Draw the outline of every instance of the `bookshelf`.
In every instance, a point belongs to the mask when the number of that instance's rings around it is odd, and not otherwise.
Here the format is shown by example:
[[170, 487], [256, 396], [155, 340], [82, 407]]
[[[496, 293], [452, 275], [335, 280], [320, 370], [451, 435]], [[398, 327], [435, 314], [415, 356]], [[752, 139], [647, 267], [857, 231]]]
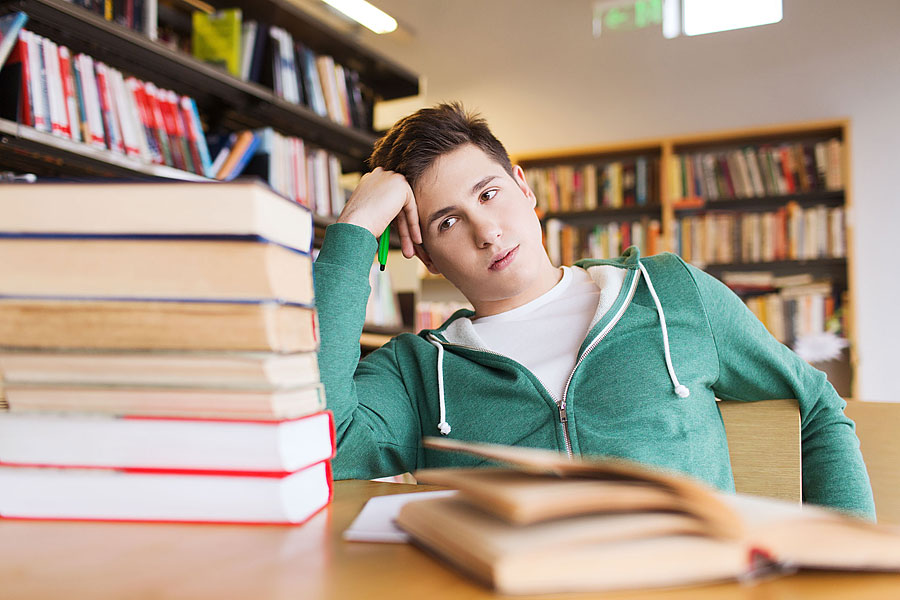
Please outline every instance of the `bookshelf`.
[[[722, 280], [736, 291], [780, 340], [788, 345], [817, 328], [834, 327], [850, 343], [839, 359], [813, 364], [826, 372], [841, 395], [854, 395], [853, 369], [856, 362], [853, 310], [854, 278], [852, 248], [849, 122], [844, 119], [685, 135], [600, 146], [557, 150], [516, 156], [536, 194], [550, 258], [561, 265], [583, 258], [616, 256], [625, 245], [640, 245], [643, 255], [670, 250]], [[631, 167], [640, 158], [649, 168], [643, 183]], [[584, 182], [596, 185], [596, 198], [589, 198]], [[639, 184], [643, 187], [641, 203], [635, 190]]]
[[[307, 106], [288, 102], [280, 98], [268, 87], [233, 76], [225, 71], [160, 43], [65, 0], [0, 0], [0, 13], [22, 10], [30, 16], [26, 28], [70, 48], [74, 52], [82, 52], [143, 80], [194, 98], [205, 121], [213, 127], [233, 130], [270, 126], [286, 135], [296, 136], [339, 157], [344, 170], [350, 172], [361, 169], [377, 136], [375, 132], [341, 125], [316, 113]], [[285, 0], [267, 0], [261, 3], [217, 1], [210, 3], [214, 8], [237, 7], [269, 23], [277, 23], [318, 53], [332, 53], [336, 60], [345, 62], [359, 72], [361, 80], [380, 100], [418, 94], [418, 78], [402, 67], [363, 47], [350, 37], [319, 23]], [[128, 170], [122, 164], [107, 168], [114, 160], [103, 154], [88, 154], [72, 164], [67, 164], [68, 150], [38, 140], [24, 127], [5, 122], [2, 130], [8, 146], [16, 150], [16, 168], [27, 166], [39, 174], [66, 175], [119, 176], [131, 173], [141, 176], [169, 178], [174, 175], [167, 171]]]

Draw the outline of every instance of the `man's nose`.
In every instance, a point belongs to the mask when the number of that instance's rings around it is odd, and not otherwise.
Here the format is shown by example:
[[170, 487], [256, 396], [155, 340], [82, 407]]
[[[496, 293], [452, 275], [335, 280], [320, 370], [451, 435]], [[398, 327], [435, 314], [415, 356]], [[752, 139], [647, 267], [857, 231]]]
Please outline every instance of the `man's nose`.
[[502, 229], [497, 219], [486, 215], [479, 218], [474, 224], [474, 232], [476, 244], [480, 247], [485, 247], [494, 244], [501, 237]]

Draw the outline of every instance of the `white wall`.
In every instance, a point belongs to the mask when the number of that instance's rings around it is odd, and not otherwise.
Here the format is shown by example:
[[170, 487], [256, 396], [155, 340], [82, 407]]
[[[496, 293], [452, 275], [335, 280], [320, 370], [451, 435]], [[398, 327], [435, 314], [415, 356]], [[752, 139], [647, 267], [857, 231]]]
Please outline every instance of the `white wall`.
[[364, 33], [360, 40], [428, 79], [423, 104], [457, 99], [482, 112], [512, 154], [723, 129], [846, 117], [852, 119], [852, 189], [855, 206], [855, 254], [860, 398], [900, 401], [900, 378], [895, 375], [900, 319], [893, 302], [900, 297], [900, 273], [893, 255], [900, 218], [900, 200], [896, 185], [900, 161], [900, 0], [785, 0], [784, 21], [770, 26], [666, 41], [658, 30], [611, 34], [598, 40], [591, 37], [591, 0], [379, 0], [375, 2], [415, 33], [377, 37]]

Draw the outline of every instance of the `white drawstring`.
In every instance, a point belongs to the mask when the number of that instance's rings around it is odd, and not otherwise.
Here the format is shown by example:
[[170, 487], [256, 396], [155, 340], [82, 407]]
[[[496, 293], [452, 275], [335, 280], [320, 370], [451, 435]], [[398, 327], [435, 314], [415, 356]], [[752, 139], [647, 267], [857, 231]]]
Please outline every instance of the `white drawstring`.
[[690, 389], [679, 383], [672, 364], [666, 322], [662, 307], [649, 276], [643, 264], [638, 260], [638, 264], [647, 284], [650, 293], [655, 303], [659, 317], [663, 338], [665, 360], [670, 378], [674, 387], [674, 392], [681, 398], [687, 398], [690, 394]]
[[437, 363], [438, 390], [439, 396], [440, 420], [437, 426], [441, 434], [446, 436], [451, 432], [451, 428], [449, 424], [446, 420], [446, 413], [444, 395], [443, 368], [443, 361], [444, 349], [441, 343], [429, 337], [429, 342], [436, 347], [438, 352]]

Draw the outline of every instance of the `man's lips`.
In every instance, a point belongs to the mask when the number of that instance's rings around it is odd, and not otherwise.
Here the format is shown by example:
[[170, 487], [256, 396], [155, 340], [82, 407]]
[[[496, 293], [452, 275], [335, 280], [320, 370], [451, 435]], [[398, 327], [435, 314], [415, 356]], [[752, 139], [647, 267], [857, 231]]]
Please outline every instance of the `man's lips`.
[[499, 252], [493, 259], [489, 268], [490, 270], [499, 271], [504, 269], [515, 260], [520, 247], [518, 245], [510, 249]]

